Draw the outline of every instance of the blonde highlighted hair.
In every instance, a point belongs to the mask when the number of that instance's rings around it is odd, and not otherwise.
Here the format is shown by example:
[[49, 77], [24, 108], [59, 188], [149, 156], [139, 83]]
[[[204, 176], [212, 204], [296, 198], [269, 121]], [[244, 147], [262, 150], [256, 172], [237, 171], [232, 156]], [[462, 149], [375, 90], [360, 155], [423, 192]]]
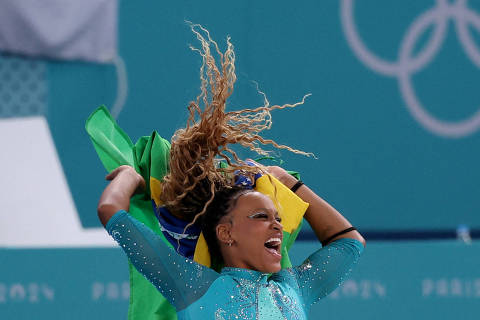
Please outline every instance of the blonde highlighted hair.
[[[236, 79], [235, 70], [235, 56], [234, 49], [229, 37], [226, 40], [226, 51], [222, 52], [207, 30], [199, 24], [188, 23], [201, 45], [200, 49], [191, 46], [191, 49], [199, 53], [202, 58], [202, 64], [200, 68], [200, 94], [188, 106], [189, 115], [186, 127], [176, 131], [171, 141], [170, 160], [170, 171], [164, 178], [161, 200], [174, 215], [194, 223], [204, 212], [213, 199], [216, 191], [234, 185], [234, 172], [238, 170], [243, 174], [251, 178], [258, 173], [267, 173], [263, 166], [247, 166], [230, 147], [235, 143], [262, 155], [270, 154], [261, 147], [270, 144], [278, 149], [285, 149], [292, 152], [309, 156], [312, 154], [281, 145], [272, 140], [263, 138], [259, 133], [270, 128], [272, 124], [271, 111], [277, 109], [292, 108], [304, 103], [306, 96], [298, 103], [271, 106], [264, 93], [258, 91], [264, 96], [264, 105], [257, 108], [226, 112], [226, 101], [233, 92]], [[222, 159], [229, 165], [225, 168], [219, 168], [218, 162]]]

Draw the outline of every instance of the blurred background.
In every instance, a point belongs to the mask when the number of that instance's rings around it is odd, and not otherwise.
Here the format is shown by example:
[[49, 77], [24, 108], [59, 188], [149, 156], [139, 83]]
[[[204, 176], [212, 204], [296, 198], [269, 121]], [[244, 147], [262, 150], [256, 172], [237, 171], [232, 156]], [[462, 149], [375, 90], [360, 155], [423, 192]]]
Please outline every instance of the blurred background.
[[[283, 2], [279, 1], [163, 1], [71, 0], [0, 0], [0, 165], [3, 171], [0, 180], [0, 319], [126, 319], [129, 295], [127, 260], [100, 227], [96, 214], [96, 203], [106, 183], [102, 166], [85, 131], [84, 122], [95, 108], [104, 103], [133, 141], [156, 130], [166, 139], [187, 122], [186, 105], [199, 94], [201, 57], [188, 47], [199, 45], [185, 20], [204, 25], [223, 50], [228, 35], [235, 47], [238, 84], [227, 108], [259, 107], [264, 102], [255, 85], [266, 94], [271, 104], [293, 103], [312, 93], [301, 107], [273, 112], [273, 128], [264, 135], [292, 147], [316, 154], [316, 159], [284, 152], [277, 154], [285, 168], [301, 172], [302, 180], [346, 216], [367, 237], [367, 249], [351, 277], [330, 296], [316, 304], [310, 315], [312, 319], [476, 319], [480, 300], [480, 171], [476, 168], [480, 161], [480, 1], [407, 1], [355, 0]], [[293, 261], [299, 263], [319, 245], [306, 224], [292, 250]]]

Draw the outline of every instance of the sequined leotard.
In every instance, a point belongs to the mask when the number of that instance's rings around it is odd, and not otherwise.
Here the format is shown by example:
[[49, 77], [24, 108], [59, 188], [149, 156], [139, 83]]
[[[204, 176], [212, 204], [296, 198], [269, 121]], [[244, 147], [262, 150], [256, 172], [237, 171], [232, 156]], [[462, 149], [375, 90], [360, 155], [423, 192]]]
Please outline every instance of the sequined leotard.
[[224, 268], [220, 273], [179, 255], [162, 241], [151, 230], [122, 210], [116, 213], [109, 221], [106, 228], [109, 233], [121, 246], [134, 266], [164, 295], [177, 310], [178, 319], [260, 319], [264, 320], [275, 319], [306, 319], [311, 305], [334, 290], [342, 281], [358, 258], [363, 249], [363, 245], [359, 241], [351, 239], [339, 239], [313, 253], [302, 265], [282, 270], [272, 275], [252, 270], [236, 268]]

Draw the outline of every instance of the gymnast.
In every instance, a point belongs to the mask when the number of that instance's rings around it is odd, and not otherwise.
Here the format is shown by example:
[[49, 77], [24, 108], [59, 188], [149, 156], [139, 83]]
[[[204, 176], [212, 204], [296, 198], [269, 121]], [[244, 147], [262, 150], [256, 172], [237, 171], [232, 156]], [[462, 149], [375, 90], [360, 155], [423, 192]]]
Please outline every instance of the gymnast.
[[[168, 174], [163, 180], [161, 197], [166, 208], [175, 216], [189, 222], [185, 229], [193, 225], [199, 225], [207, 243], [210, 257], [223, 267], [216, 271], [184, 257], [168, 246], [151, 230], [129, 215], [130, 198], [137, 192], [145, 188], [145, 180], [132, 167], [124, 165], [111, 172], [106, 178], [111, 181], [103, 192], [98, 205], [98, 217], [109, 233], [119, 244], [136, 269], [146, 277], [176, 309], [178, 319], [307, 319], [311, 305], [334, 290], [348, 274], [363, 250], [365, 241], [355, 228], [336, 210], [304, 184], [278, 166], [263, 166], [252, 161], [240, 161], [229, 145], [238, 144], [264, 155], [260, 144], [268, 144], [298, 153], [302, 152], [262, 138], [259, 133], [271, 125], [270, 111], [298, 105], [269, 106], [266, 98], [264, 107], [225, 112], [226, 100], [232, 94], [235, 80], [233, 47], [227, 38], [227, 52], [221, 53], [207, 31], [205, 37], [195, 30], [193, 24], [192, 28], [202, 44], [202, 50], [198, 49], [203, 58], [201, 95], [189, 107], [190, 115], [186, 128], [178, 130], [172, 139]], [[283, 234], [281, 207], [276, 198], [251, 189], [259, 175], [267, 175], [271, 181], [278, 180], [309, 205], [304, 216], [323, 245], [299, 266], [281, 269], [281, 249]], [[210, 49], [212, 44], [220, 58], [220, 69], [216, 64]], [[225, 160], [226, 166], [219, 166], [219, 158]], [[199, 106], [201, 101], [205, 104], [203, 111]]]

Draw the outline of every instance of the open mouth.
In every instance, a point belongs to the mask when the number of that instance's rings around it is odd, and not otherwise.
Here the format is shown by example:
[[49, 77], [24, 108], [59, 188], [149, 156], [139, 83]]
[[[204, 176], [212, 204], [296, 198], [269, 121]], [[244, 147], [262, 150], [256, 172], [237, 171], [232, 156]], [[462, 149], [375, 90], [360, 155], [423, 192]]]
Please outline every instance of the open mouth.
[[282, 242], [281, 238], [275, 237], [273, 237], [269, 239], [263, 244], [268, 252], [276, 256], [282, 257], [281, 256], [281, 252], [280, 254], [281, 246], [281, 242]]

